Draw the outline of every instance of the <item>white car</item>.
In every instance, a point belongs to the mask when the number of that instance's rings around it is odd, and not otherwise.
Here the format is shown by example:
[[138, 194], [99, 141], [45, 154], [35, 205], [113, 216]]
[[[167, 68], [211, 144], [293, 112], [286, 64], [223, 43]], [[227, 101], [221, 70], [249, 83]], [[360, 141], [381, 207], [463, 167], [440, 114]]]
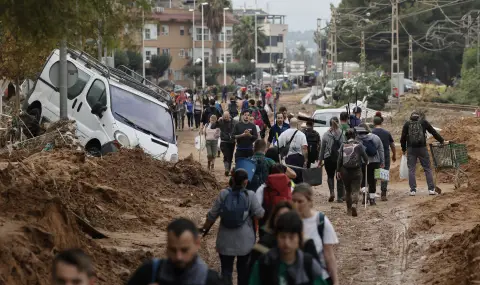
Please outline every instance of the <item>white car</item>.
[[321, 138], [323, 137], [323, 134], [327, 132], [330, 128], [330, 121], [332, 117], [337, 117], [339, 120], [340, 116], [340, 113], [345, 112], [347, 112], [345, 108], [337, 109], [322, 109], [316, 110], [312, 116], [312, 118], [316, 120], [320, 120], [325, 122], [325, 124], [321, 123], [314, 123], [314, 130], [318, 132], [319, 133]]
[[[67, 102], [68, 118], [76, 121], [77, 128], [76, 134], [84, 148], [90, 152], [98, 152], [105, 143], [116, 141], [124, 147], [131, 148], [139, 146], [156, 158], [174, 162], [178, 161], [178, 151], [173, 120], [167, 104], [169, 99], [168, 95], [160, 94], [160, 88], [155, 91], [119, 70], [107, 67], [84, 53], [69, 49], [67, 57], [70, 67], [75, 66], [78, 70], [78, 78], [74, 84], [68, 88], [68, 98]], [[58, 89], [49, 77], [54, 65], [59, 65], [59, 50], [54, 50], [48, 59], [40, 75], [36, 81], [28, 101], [29, 105], [27, 112], [35, 116], [39, 120], [56, 121], [60, 119], [60, 99]]]

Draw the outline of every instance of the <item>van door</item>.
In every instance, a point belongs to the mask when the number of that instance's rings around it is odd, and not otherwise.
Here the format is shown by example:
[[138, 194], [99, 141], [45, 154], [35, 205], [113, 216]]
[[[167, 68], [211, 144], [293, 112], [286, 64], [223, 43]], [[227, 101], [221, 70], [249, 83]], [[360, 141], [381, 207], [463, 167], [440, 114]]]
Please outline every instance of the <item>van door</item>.
[[82, 92], [81, 96], [76, 97], [72, 102], [71, 107], [72, 117], [77, 120], [78, 136], [83, 145], [87, 143], [92, 139], [98, 139], [102, 145], [107, 142], [113, 140], [113, 133], [112, 135], [113, 123], [112, 116], [109, 115], [109, 110], [106, 111], [101, 118], [99, 116], [92, 114], [92, 109], [95, 104], [99, 103], [103, 106], [109, 108], [108, 84], [101, 79], [94, 79], [88, 87], [87, 92]]

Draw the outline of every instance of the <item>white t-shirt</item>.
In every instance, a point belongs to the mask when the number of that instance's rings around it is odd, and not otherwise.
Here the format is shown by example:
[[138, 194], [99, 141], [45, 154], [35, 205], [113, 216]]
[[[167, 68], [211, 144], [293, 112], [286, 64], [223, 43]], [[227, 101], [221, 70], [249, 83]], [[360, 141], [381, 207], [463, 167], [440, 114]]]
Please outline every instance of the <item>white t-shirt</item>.
[[303, 155], [302, 147], [304, 146], [308, 146], [308, 144], [306, 136], [301, 130], [293, 129], [292, 128], [285, 131], [280, 135], [278, 139], [280, 147], [285, 146], [291, 139], [295, 132], [296, 131], [297, 131], [290, 145], [290, 148], [287, 156], [293, 154], [299, 154]]
[[324, 218], [324, 222], [323, 243], [320, 236], [318, 232], [318, 225], [319, 221], [318, 212], [316, 212], [313, 216], [309, 218], [303, 219], [304, 235], [305, 240], [312, 239], [314, 243], [320, 258], [321, 266], [324, 269], [326, 269], [326, 265], [325, 258], [323, 254], [323, 244], [338, 244], [339, 242], [337, 235], [330, 221], [326, 215]]

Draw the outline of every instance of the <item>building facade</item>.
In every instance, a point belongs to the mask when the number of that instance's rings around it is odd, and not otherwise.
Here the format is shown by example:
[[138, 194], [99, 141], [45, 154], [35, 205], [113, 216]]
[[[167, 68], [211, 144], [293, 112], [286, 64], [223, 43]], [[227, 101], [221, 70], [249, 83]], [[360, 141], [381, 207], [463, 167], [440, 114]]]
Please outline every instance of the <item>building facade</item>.
[[[193, 12], [189, 11], [188, 5], [182, 8], [166, 8], [162, 6], [152, 7], [152, 13], [145, 16], [144, 35], [144, 58], [149, 61], [153, 55], [168, 54], [173, 58], [169, 69], [160, 80], [171, 80], [178, 84], [185, 86], [193, 86], [193, 80], [182, 73], [182, 68], [191, 61], [195, 62], [198, 58], [202, 58], [202, 30], [204, 37], [204, 45], [205, 45], [203, 58], [210, 66], [213, 61], [212, 54], [212, 36], [210, 31], [206, 25], [202, 28], [201, 16], [201, 11], [195, 11], [195, 29], [193, 23]], [[227, 62], [233, 62], [233, 54], [230, 45], [233, 33], [233, 25], [236, 21], [231, 13], [226, 13], [226, 25], [223, 29], [218, 38], [217, 47], [217, 62], [221, 59]], [[225, 52], [222, 44], [225, 36], [227, 42]]]
[[257, 17], [257, 25], [262, 29], [266, 36], [265, 48], [258, 56], [257, 68], [269, 73], [276, 73], [277, 63], [282, 63], [285, 67], [286, 51], [286, 36], [288, 32], [288, 26], [285, 22], [285, 15], [277, 15], [269, 14], [260, 9], [237, 9], [233, 11], [235, 16], [240, 17]]

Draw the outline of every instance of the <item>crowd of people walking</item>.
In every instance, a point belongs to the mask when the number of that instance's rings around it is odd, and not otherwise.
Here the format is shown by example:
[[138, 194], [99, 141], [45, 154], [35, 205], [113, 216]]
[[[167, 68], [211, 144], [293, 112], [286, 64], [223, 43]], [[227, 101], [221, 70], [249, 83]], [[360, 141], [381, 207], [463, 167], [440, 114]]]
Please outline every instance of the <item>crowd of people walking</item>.
[[[141, 265], [130, 277], [127, 285], [167, 284], [216, 285], [233, 283], [235, 264], [238, 285], [300, 284], [323, 285], [338, 285], [339, 281], [335, 247], [339, 242], [334, 226], [325, 213], [315, 210], [313, 188], [303, 180], [304, 170], [325, 167], [330, 202], [346, 203], [347, 215], [358, 216], [359, 195], [363, 192], [363, 203], [376, 206], [376, 191], [379, 169], [389, 170], [391, 163], [396, 161], [396, 148], [391, 134], [383, 126], [384, 119], [379, 111], [375, 116], [372, 128], [361, 120], [362, 109], [356, 106], [351, 115], [346, 111], [328, 121], [329, 129], [322, 137], [313, 129], [316, 120], [307, 120], [306, 127], [302, 128], [298, 119], [289, 114], [285, 106], [275, 112], [279, 97], [271, 101], [271, 88], [259, 92], [259, 100], [249, 99], [247, 93], [241, 98], [232, 95], [225, 111], [215, 96], [209, 95], [193, 96], [181, 94], [175, 98], [174, 116], [177, 129], [183, 129], [183, 117], [186, 113], [189, 129], [197, 129], [205, 136], [209, 171], [213, 171], [218, 152], [218, 143], [223, 156], [225, 176], [229, 176], [228, 186], [221, 190], [207, 214], [204, 224], [200, 227], [188, 219], [181, 218], [173, 221], [167, 227], [166, 259], [152, 259]], [[436, 195], [426, 143], [426, 131], [430, 132], [442, 144], [443, 139], [419, 113], [414, 112], [404, 126], [400, 143], [404, 154], [408, 156], [410, 195], [415, 195], [417, 188], [415, 180], [415, 165], [418, 158], [425, 171], [430, 195]], [[53, 284], [93, 284], [94, 276], [92, 260], [81, 250], [69, 250], [58, 254], [53, 263]], [[209, 268], [199, 255], [201, 237], [207, 235], [218, 218], [220, 220], [216, 241], [216, 249], [220, 263], [220, 274]], [[387, 201], [388, 181], [381, 181], [381, 201]], [[274, 111], [274, 120], [272, 125], [266, 112], [269, 108]], [[222, 92], [222, 103], [227, 104], [227, 93], [224, 88]], [[266, 109], [264, 104], [274, 104]]]

